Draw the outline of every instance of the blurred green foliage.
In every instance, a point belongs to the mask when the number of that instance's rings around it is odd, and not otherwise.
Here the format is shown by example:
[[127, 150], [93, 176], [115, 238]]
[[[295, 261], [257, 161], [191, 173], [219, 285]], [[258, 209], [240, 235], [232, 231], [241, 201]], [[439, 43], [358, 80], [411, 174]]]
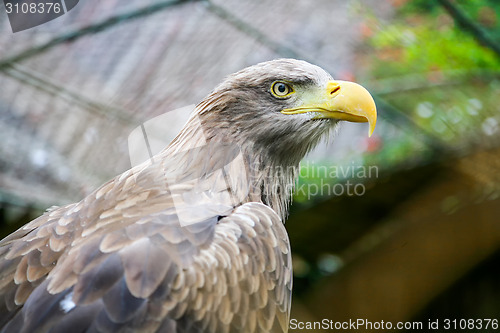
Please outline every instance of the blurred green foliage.
[[[360, 29], [365, 41], [358, 60], [361, 66], [357, 74], [370, 90], [389, 104], [392, 110], [379, 104], [379, 120], [373, 137], [353, 146], [352, 151], [334, 162], [338, 165], [347, 165], [355, 161], [356, 165], [377, 166], [382, 176], [400, 169], [428, 163], [448, 155], [464, 154], [497, 141], [500, 133], [500, 56], [490, 49], [480, 44], [472, 33], [460, 27], [438, 1], [418, 0], [393, 0], [394, 16], [388, 22], [368, 13]], [[453, 2], [473, 23], [481, 28], [495, 41], [500, 43], [500, 0], [458, 0]], [[326, 178], [305, 169], [299, 180], [299, 186], [321, 186]], [[332, 186], [339, 183], [345, 184], [349, 177], [328, 178]], [[307, 202], [307, 197], [301, 192], [296, 192], [295, 201]], [[321, 167], [331, 165], [331, 161], [324, 161], [315, 166], [307, 165], [302, 168]], [[354, 183], [366, 183], [367, 179], [354, 178]]]
[[[404, 129], [395, 136], [382, 132], [384, 149], [389, 149], [396, 154], [400, 153], [408, 159], [423, 151], [416, 147], [412, 148], [409, 144], [415, 137], [425, 137], [427, 143], [434, 141], [442, 149], [440, 153], [465, 154], [481, 146], [486, 146], [498, 136], [499, 128], [500, 56], [489, 48], [479, 43], [472, 32], [456, 24], [454, 20], [438, 1], [394, 1], [396, 8], [394, 19], [388, 24], [369, 18], [366, 30], [367, 43], [372, 50], [364, 59], [368, 64], [370, 79], [376, 92], [397, 109], [407, 122], [398, 124]], [[486, 32], [495, 42], [500, 43], [500, 2], [491, 0], [466, 0], [453, 2], [473, 24]], [[406, 146], [407, 150], [403, 152], [397, 148], [390, 148], [386, 145]], [[398, 125], [396, 119], [385, 119]], [[379, 163], [386, 164], [387, 160], [379, 159]], [[436, 149], [426, 144], [427, 149]], [[388, 154], [377, 154], [382, 157]]]
[[471, 35], [467, 35], [450, 25], [440, 27], [437, 17], [428, 24], [411, 27], [399, 23], [391, 26], [376, 35], [372, 40], [372, 44], [375, 49], [382, 52], [393, 52], [396, 61], [388, 61], [382, 57], [372, 70], [376, 77], [386, 77], [401, 74], [407, 74], [410, 67], [413, 73], [423, 73], [431, 71], [438, 71], [468, 68], [472, 69], [477, 68], [500, 69], [500, 64], [496, 54], [478, 44]]
[[[467, 33], [456, 26], [452, 18], [443, 10], [438, 1], [431, 1], [417, 0], [408, 2], [400, 7], [392, 24], [384, 26], [376, 32], [370, 40], [370, 43], [379, 56], [373, 67], [373, 74], [378, 78], [411, 73], [423, 73], [433, 71], [442, 71], [458, 69], [500, 69], [500, 62], [497, 55], [492, 51], [477, 43], [473, 36]], [[468, 1], [456, 1], [457, 5], [473, 20], [493, 38], [500, 42], [500, 26], [498, 18], [500, 11], [500, 1], [491, 1], [470, 0]]]

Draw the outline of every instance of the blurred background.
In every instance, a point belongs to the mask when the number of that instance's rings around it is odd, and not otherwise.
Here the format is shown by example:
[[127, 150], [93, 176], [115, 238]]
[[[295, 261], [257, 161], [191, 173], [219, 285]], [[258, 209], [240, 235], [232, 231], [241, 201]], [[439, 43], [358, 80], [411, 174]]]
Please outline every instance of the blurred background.
[[[129, 168], [128, 136], [137, 126], [168, 111], [197, 103], [228, 74], [258, 62], [283, 57], [304, 59], [321, 66], [338, 79], [354, 80], [368, 88], [376, 100], [380, 117], [373, 137], [367, 138], [367, 125], [345, 124], [336, 137], [322, 144], [303, 161], [293, 206], [286, 225], [291, 239], [295, 274], [292, 317], [300, 321], [336, 320], [405, 321], [423, 322], [450, 319], [500, 319], [500, 44], [500, 2], [493, 0], [374, 0], [358, 1], [212, 0], [208, 1], [156, 0], [82, 0], [71, 10], [54, 21], [13, 34], [4, 7], [0, 4], [0, 232], [2, 237], [44, 212], [47, 207], [78, 201], [107, 180]], [[179, 130], [178, 120], [166, 129], [170, 136]]]

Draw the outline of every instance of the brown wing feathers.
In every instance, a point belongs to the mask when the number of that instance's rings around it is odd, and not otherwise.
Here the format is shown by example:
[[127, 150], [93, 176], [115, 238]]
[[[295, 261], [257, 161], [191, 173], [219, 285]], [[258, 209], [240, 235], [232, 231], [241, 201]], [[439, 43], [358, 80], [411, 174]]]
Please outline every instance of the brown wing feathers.
[[[6, 332], [287, 332], [292, 284], [291, 258], [288, 237], [280, 217], [285, 216], [299, 160], [332, 125], [327, 122], [310, 122], [307, 117], [285, 116], [279, 111], [291, 106], [293, 99], [273, 98], [268, 86], [277, 80], [304, 82], [304, 77], [312, 85], [331, 80], [330, 76], [316, 67], [301, 61], [282, 59], [257, 65], [230, 76], [199, 104], [192, 117], [172, 144], [152, 159], [114, 178], [78, 203], [52, 209], [0, 242], [0, 331]], [[274, 175], [275, 167], [281, 167], [284, 174]]]
[[[282, 332], [286, 327], [291, 286], [291, 268], [286, 234], [278, 216], [269, 207], [255, 203], [244, 204], [227, 217], [214, 216], [200, 223], [181, 227], [173, 209], [169, 215], [168, 202], [163, 204], [163, 210], [145, 218], [128, 211], [130, 206], [141, 211], [150, 209], [142, 206], [152, 193], [160, 189], [136, 189], [134, 204], [119, 202], [109, 203], [110, 193], [116, 192], [115, 197], [120, 199], [120, 183], [127, 185], [127, 178], [118, 179], [105, 185], [107, 192], [99, 190], [94, 194], [96, 199], [86, 208], [85, 202], [61, 208], [46, 214], [20, 231], [17, 239], [13, 236], [2, 242], [1, 301], [4, 332], [30, 332], [34, 330], [57, 332], [64, 332], [67, 328], [104, 332], [117, 332], [125, 328], [152, 331], [170, 328], [172, 332], [231, 332], [268, 332], [274, 327], [276, 332]], [[101, 214], [95, 204], [106, 208]]]

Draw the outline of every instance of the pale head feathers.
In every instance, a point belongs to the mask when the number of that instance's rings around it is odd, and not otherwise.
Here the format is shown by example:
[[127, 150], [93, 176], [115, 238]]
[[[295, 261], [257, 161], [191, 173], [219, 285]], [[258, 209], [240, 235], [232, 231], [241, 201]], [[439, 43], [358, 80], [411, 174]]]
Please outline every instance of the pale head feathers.
[[218, 142], [238, 145], [248, 165], [240, 171], [252, 178], [253, 198], [258, 195], [264, 203], [269, 205], [281, 216], [285, 216], [290, 199], [300, 160], [336, 125], [337, 120], [312, 120], [309, 114], [289, 115], [281, 114], [281, 110], [295, 106], [299, 93], [285, 99], [276, 98], [270, 91], [273, 82], [280, 81], [288, 82], [297, 90], [322, 89], [332, 77], [321, 68], [303, 61], [291, 59], [277, 59], [252, 66], [230, 75], [220, 84], [201, 102], [197, 106], [192, 117], [167, 151], [176, 151], [181, 147], [195, 147], [207, 142]]

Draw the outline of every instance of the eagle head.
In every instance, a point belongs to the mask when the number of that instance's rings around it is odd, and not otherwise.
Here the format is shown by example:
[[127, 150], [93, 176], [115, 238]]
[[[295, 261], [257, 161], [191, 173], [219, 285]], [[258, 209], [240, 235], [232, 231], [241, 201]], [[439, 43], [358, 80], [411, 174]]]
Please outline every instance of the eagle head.
[[291, 162], [286, 164], [296, 164], [317, 143], [322, 136], [336, 127], [340, 120], [369, 123], [369, 135], [371, 135], [375, 127], [377, 115], [374, 100], [365, 88], [355, 83], [335, 80], [323, 69], [307, 62], [293, 59], [278, 59], [257, 64], [230, 75], [198, 106], [198, 112], [206, 135], [211, 138], [223, 136], [240, 145], [251, 145], [252, 149], [271, 158]]

